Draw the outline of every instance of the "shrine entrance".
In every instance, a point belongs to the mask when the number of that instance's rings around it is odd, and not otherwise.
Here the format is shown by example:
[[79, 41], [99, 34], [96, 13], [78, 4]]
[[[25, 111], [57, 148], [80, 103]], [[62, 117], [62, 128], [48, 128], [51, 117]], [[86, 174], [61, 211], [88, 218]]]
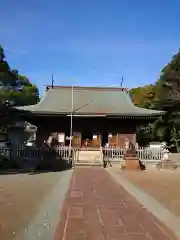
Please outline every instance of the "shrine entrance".
[[95, 148], [100, 147], [101, 143], [101, 134], [97, 133], [93, 133], [89, 131], [84, 131], [82, 132], [82, 136], [81, 140], [82, 139], [81, 143], [81, 147], [90, 147], [94, 148], [95, 146]]
[[93, 133], [89, 131], [83, 131], [82, 134], [82, 138], [81, 145], [82, 147], [86, 147], [92, 145], [93, 135]]

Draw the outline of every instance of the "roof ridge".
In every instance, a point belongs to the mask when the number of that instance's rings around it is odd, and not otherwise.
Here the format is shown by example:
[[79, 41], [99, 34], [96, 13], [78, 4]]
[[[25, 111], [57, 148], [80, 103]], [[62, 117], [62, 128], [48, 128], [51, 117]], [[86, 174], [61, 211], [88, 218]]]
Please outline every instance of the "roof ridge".
[[110, 87], [100, 86], [80, 86], [74, 85], [76, 86], [64, 85], [56, 85], [52, 87], [52, 85], [48, 85], [48, 87], [47, 85], [48, 89], [72, 89], [73, 86], [74, 89], [85, 90], [95, 90], [100, 91], [98, 90], [103, 91], [119, 91], [128, 92], [129, 90], [128, 88], [116, 87], [112, 87], [108, 86]]

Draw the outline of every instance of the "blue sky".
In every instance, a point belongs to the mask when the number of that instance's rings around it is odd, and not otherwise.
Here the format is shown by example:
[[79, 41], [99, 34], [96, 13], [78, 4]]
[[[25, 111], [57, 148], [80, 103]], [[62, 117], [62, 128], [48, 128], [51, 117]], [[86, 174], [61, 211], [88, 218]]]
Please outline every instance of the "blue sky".
[[108, 85], [119, 86], [121, 81], [121, 76], [124, 75], [124, 87], [133, 87], [155, 82], [158, 78], [161, 69], [171, 58], [173, 54], [177, 52], [180, 46], [180, 29], [179, 25], [180, 19], [179, 11], [180, 7], [180, 0], [174, 0], [168, 1], [160, 0], [77, 0], [20, 0], [16, 1], [12, 0], [1, 1], [0, 16], [0, 42], [4, 47], [7, 58], [12, 68], [19, 69], [21, 73], [29, 77], [33, 83], [37, 84], [42, 94], [44, 84], [51, 83], [51, 74], [54, 72], [55, 84], [72, 84], [72, 78], [75, 77], [74, 83], [77, 85]]

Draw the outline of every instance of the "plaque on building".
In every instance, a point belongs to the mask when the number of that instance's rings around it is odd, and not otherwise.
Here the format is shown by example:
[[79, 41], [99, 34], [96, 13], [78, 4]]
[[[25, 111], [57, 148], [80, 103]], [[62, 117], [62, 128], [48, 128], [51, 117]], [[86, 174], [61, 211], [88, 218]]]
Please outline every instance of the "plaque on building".
[[63, 133], [58, 133], [58, 142], [60, 143], [64, 143], [65, 141], [65, 134]]

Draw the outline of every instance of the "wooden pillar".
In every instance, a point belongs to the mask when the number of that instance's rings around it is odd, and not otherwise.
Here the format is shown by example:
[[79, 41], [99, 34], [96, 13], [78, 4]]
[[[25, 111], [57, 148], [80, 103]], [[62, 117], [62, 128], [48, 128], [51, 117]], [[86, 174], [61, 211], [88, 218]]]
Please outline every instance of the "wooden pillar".
[[119, 147], [119, 135], [120, 134], [116, 133], [116, 141], [115, 146], [118, 147]]
[[135, 147], [136, 145], [136, 131], [133, 135], [133, 143]]

